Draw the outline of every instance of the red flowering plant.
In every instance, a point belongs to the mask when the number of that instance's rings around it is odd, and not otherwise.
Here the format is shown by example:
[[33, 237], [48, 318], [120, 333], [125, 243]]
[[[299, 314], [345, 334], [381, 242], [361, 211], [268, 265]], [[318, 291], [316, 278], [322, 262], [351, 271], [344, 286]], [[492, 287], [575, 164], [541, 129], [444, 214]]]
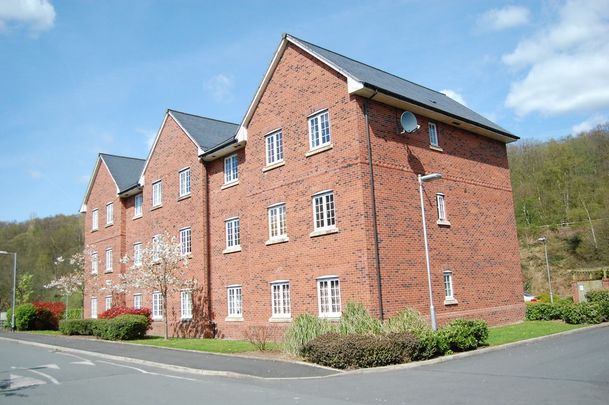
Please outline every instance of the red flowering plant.
[[65, 310], [65, 304], [61, 302], [34, 301], [33, 304], [36, 309], [36, 319], [34, 329], [37, 330], [57, 330], [59, 321], [61, 318]]
[[38, 309], [48, 309], [52, 313], [55, 318], [59, 320], [62, 316], [65, 310], [65, 304], [62, 302], [55, 302], [39, 301], [35, 301], [31, 303]]
[[149, 308], [134, 308], [123, 306], [114, 306], [100, 314], [99, 317], [101, 319], [111, 319], [117, 317], [121, 315], [129, 314], [138, 315], [143, 315], [147, 317], [148, 323], [148, 329], [150, 329], [152, 324], [151, 311]]

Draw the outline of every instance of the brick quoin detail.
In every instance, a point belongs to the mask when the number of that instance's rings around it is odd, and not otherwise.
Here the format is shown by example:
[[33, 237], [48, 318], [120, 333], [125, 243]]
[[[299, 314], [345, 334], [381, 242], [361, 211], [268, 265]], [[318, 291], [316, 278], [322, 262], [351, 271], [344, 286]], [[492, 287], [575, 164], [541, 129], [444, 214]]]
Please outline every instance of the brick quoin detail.
[[[317, 278], [330, 275], [339, 277], [342, 307], [352, 300], [363, 303], [375, 316], [380, 316], [372, 216], [367, 139], [364, 105], [368, 105], [380, 248], [384, 317], [388, 318], [407, 306], [428, 314], [429, 308], [417, 175], [439, 172], [444, 178], [424, 185], [434, 301], [440, 325], [458, 317], [486, 319], [491, 325], [520, 321], [524, 314], [523, 292], [506, 144], [436, 120], [441, 151], [430, 148], [427, 132], [429, 119], [418, 114], [419, 131], [403, 135], [398, 121], [403, 110], [347, 93], [347, 79], [294, 44], [288, 43], [280, 58], [247, 126], [247, 146], [236, 149], [239, 167], [239, 184], [224, 188], [224, 156], [207, 163], [198, 158], [198, 148], [169, 114], [143, 174], [143, 217], [133, 220], [134, 196], [120, 199], [107, 168], [99, 169], [88, 198], [85, 225], [86, 244], [96, 247], [100, 260], [99, 275], [87, 284], [85, 315], [90, 316], [89, 297], [98, 296], [98, 312], [102, 312], [104, 294], [96, 291], [108, 280], [127, 269], [117, 261], [124, 255], [132, 255], [133, 242], [148, 243], [155, 234], [165, 232], [178, 237], [179, 228], [192, 227], [192, 255], [187, 274], [200, 282], [192, 322], [180, 322], [180, 294], [168, 298], [172, 334], [180, 336], [199, 336], [214, 333], [219, 337], [242, 338], [248, 326], [269, 326], [278, 340], [290, 322], [271, 322], [271, 282], [289, 280], [292, 318], [305, 312], [318, 314]], [[334, 191], [337, 232], [311, 238], [313, 227], [312, 195], [325, 190]], [[325, 108], [329, 112], [331, 149], [309, 155], [308, 116]], [[285, 203], [288, 242], [265, 244], [269, 238], [267, 207], [279, 203]], [[279, 128], [283, 132], [283, 165], [265, 171], [265, 135]], [[226, 254], [225, 219], [239, 216], [241, 251]], [[241, 285], [243, 307], [242, 320], [228, 318], [227, 286]], [[179, 201], [179, 170], [191, 167], [191, 197]], [[444, 193], [449, 226], [437, 225], [436, 193]], [[443, 273], [452, 272], [455, 303], [445, 305]], [[151, 210], [153, 181], [163, 181], [163, 207]], [[103, 275], [105, 245], [114, 247], [115, 271], [110, 275]], [[105, 203], [114, 201], [114, 225], [105, 229]], [[91, 232], [91, 209], [99, 208], [100, 231]], [[143, 306], [151, 307], [151, 291], [142, 291]], [[133, 291], [121, 298], [131, 306]], [[156, 321], [153, 333], [161, 334], [162, 326]], [[207, 258], [212, 279], [206, 280]], [[205, 254], [209, 232], [209, 258]], [[207, 312], [209, 298], [212, 312]]]

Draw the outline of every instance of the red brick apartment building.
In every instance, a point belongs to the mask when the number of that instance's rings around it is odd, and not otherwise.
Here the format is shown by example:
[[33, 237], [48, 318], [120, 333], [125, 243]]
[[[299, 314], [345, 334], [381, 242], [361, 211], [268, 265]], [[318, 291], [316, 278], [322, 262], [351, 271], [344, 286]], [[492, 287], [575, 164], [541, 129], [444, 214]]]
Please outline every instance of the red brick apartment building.
[[[241, 124], [233, 124], [168, 109], [147, 160], [100, 154], [81, 209], [85, 217], [85, 240], [91, 251], [86, 273], [92, 273], [86, 288], [86, 316], [93, 317], [115, 303], [153, 308], [155, 320], [168, 316], [173, 335], [200, 335], [210, 320], [218, 336], [239, 338], [249, 325], [270, 325], [279, 334], [296, 315], [307, 312], [327, 318], [338, 318], [347, 301], [362, 302], [374, 315], [386, 318], [409, 306], [429, 315], [429, 301], [418, 176], [440, 172], [442, 179], [423, 185], [434, 301], [439, 323], [458, 317], [482, 318], [493, 324], [513, 322], [523, 318], [522, 284], [506, 146], [519, 138], [447, 96], [289, 35], [284, 36]], [[119, 259], [135, 252], [163, 231], [176, 236], [191, 257], [187, 271], [200, 282], [198, 292], [184, 291], [168, 298], [168, 314], [161, 312], [158, 294], [147, 290], [111, 296], [102, 287], [129, 269]], [[404, 111], [414, 112], [420, 128], [412, 133], [403, 133], [399, 118]]]

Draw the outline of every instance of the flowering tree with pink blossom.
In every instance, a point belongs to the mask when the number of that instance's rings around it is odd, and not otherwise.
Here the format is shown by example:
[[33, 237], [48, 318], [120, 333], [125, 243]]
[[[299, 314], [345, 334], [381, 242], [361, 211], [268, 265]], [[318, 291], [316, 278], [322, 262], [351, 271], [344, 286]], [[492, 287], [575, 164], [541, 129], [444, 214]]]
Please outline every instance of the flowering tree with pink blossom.
[[158, 235], [142, 249], [140, 257], [125, 257], [121, 259], [122, 263], [131, 265], [125, 273], [120, 274], [118, 284], [112, 284], [106, 287], [114, 292], [121, 293], [134, 290], [143, 290], [159, 292], [162, 298], [162, 314], [164, 322], [164, 338], [168, 339], [168, 295], [186, 288], [194, 288], [196, 283], [194, 279], [186, 279], [186, 269], [188, 265], [188, 257], [182, 253], [181, 245], [174, 237], [167, 234]]

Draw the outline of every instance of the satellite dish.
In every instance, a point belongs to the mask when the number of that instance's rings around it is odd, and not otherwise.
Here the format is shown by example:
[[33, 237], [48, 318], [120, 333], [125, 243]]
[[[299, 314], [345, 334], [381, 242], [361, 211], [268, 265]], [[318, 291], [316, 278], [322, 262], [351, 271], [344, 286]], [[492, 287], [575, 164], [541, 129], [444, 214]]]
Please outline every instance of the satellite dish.
[[415, 115], [411, 112], [407, 111], [404, 111], [401, 115], [400, 119], [400, 123], [403, 129], [402, 133], [411, 133], [415, 131], [420, 128], [420, 125], [418, 125]]

